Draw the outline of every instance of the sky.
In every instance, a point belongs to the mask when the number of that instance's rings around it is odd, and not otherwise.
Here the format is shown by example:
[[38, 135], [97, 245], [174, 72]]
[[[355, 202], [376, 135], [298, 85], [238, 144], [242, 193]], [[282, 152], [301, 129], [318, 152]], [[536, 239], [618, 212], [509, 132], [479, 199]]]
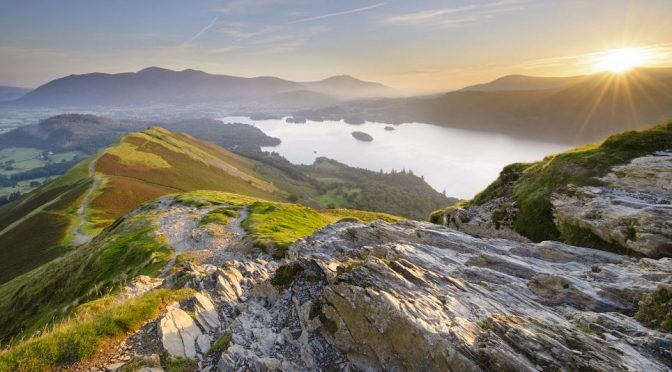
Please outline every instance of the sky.
[[62, 76], [92, 72], [126, 72], [156, 66], [180, 70], [188, 68], [239, 76], [275, 76], [298, 81], [318, 80], [329, 76], [348, 74], [366, 80], [377, 81], [408, 93], [429, 93], [449, 90], [511, 74], [546, 76], [566, 76], [596, 72], [595, 55], [616, 48], [644, 48], [652, 57], [646, 63], [652, 66], [672, 66], [672, 0], [592, 0], [588, 1], [506, 0], [459, 1], [455, 0], [203, 0], [0, 0], [0, 85], [35, 87]]

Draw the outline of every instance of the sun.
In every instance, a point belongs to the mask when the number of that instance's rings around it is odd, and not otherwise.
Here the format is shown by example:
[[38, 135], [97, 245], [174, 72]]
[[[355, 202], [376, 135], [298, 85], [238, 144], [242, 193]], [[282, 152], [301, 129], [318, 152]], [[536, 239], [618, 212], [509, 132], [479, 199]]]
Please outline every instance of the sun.
[[646, 49], [640, 48], [619, 48], [600, 53], [596, 57], [596, 69], [600, 71], [607, 71], [615, 73], [623, 73], [635, 67], [642, 66], [649, 62], [650, 58], [649, 53]]

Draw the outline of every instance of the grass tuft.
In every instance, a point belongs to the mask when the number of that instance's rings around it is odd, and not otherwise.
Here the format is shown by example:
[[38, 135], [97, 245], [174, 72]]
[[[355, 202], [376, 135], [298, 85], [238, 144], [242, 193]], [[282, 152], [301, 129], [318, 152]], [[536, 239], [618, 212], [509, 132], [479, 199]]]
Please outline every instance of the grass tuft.
[[220, 336], [211, 347], [207, 353], [212, 354], [225, 351], [228, 347], [231, 341], [232, 336], [231, 332], [226, 332]]
[[640, 300], [638, 310], [634, 317], [647, 326], [658, 329], [664, 332], [672, 333], [672, 288], [668, 286], [659, 286], [656, 290], [651, 293], [646, 295]]
[[46, 371], [91, 357], [108, 341], [138, 329], [147, 321], [158, 316], [161, 309], [168, 304], [182, 299], [191, 294], [192, 290], [172, 290], [162, 289], [116, 304], [109, 298], [102, 299], [80, 311], [73, 317], [57, 325], [50, 331], [37, 337], [18, 343], [0, 355], [0, 370], [7, 371]]

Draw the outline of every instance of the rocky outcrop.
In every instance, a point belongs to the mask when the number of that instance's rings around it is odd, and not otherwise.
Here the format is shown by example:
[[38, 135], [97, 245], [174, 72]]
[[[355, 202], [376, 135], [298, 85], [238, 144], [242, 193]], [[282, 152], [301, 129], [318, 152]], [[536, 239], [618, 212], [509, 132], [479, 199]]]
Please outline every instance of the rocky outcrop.
[[446, 229], [419, 223], [401, 223], [392, 225], [382, 224], [333, 226], [295, 245], [290, 251], [292, 258], [321, 268], [324, 279], [322, 292], [309, 301], [314, 319], [319, 319], [321, 334], [341, 351], [352, 365], [367, 370], [466, 370], [495, 369], [530, 370], [597, 369], [666, 370], [672, 363], [672, 337], [645, 328], [631, 317], [640, 294], [653, 290], [659, 283], [672, 281], [672, 261], [643, 259], [638, 261], [614, 254], [556, 243], [529, 244], [498, 239], [481, 239]]
[[[573, 369], [666, 371], [672, 366], [672, 336], [645, 327], [633, 318], [639, 299], [662, 284], [672, 284], [672, 259], [636, 259], [602, 251], [549, 242], [535, 244], [502, 239], [478, 238], [440, 226], [416, 222], [380, 224], [338, 223], [292, 245], [285, 260], [279, 263], [258, 258], [242, 260], [234, 257], [220, 267], [188, 265], [176, 276], [189, 278], [186, 282], [168, 278], [166, 283], [183, 283], [213, 297], [212, 306], [202, 304], [198, 294], [191, 309], [201, 307], [221, 320], [221, 327], [206, 331], [209, 321], [195, 313], [195, 323], [211, 344], [225, 336], [230, 340], [225, 348], [207, 357], [194, 346], [201, 368], [211, 365], [222, 371], [251, 370], [561, 370]], [[177, 333], [197, 345], [200, 337], [191, 332]], [[174, 327], [189, 329], [189, 324]]]
[[[656, 258], [672, 256], [672, 152], [659, 152], [646, 156], [636, 158], [627, 164], [612, 167], [609, 173], [593, 180], [596, 185], [579, 187], [570, 184], [557, 189], [550, 197], [550, 206], [555, 225], [561, 238], [569, 241], [578, 234], [579, 241], [594, 240], [597, 247], [608, 247], [624, 251], [628, 250], [644, 256]], [[512, 190], [508, 190], [486, 202], [464, 208], [456, 207], [446, 209], [441, 216], [442, 224], [476, 236], [529, 241], [514, 229], [514, 222], [518, 214], [518, 208]], [[513, 185], [501, 184], [502, 189], [511, 189]]]
[[500, 197], [483, 204], [476, 207], [463, 208], [459, 207], [450, 207], [445, 210], [443, 218], [443, 223], [448, 226], [475, 236], [484, 237], [510, 239], [529, 243], [529, 239], [517, 233], [512, 227], [513, 219], [517, 212], [517, 207], [515, 202], [512, 198]]
[[[152, 337], [169, 356], [189, 358], [200, 371], [337, 370], [393, 371], [410, 370], [617, 370], [666, 371], [672, 368], [672, 335], [645, 327], [634, 318], [639, 302], [661, 286], [672, 286], [672, 259], [636, 258], [549, 241], [536, 244], [518, 240], [473, 236], [444, 226], [408, 221], [394, 224], [339, 222], [291, 245], [284, 260], [276, 261], [263, 252], [240, 249], [236, 237], [228, 238], [215, 247], [217, 260], [182, 260], [168, 271], [161, 285], [170, 288], [192, 288], [197, 292], [189, 299], [168, 307], [164, 315], [130, 340], [144, 340], [142, 349], [133, 345], [135, 355], [162, 354], [152, 345]], [[178, 221], [201, 213], [201, 208], [167, 204], [160, 211]], [[194, 240], [166, 239], [185, 247], [184, 255], [210, 248]], [[185, 224], [183, 233], [193, 236], [202, 226]]]
[[560, 226], [575, 226], [589, 231], [605, 241], [631, 250], [650, 257], [672, 256], [672, 152], [661, 152], [652, 155], [633, 159], [629, 164], [614, 167], [610, 173], [599, 179], [604, 186], [578, 187], [570, 187], [566, 192], [553, 194], [552, 202], [556, 224]]

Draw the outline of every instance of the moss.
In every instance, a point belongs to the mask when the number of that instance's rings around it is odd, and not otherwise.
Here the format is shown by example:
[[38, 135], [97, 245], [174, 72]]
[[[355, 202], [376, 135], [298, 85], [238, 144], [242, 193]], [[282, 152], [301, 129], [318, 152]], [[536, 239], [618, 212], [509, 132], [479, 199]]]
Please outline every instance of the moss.
[[440, 209], [431, 213], [429, 217], [429, 222], [439, 225], [445, 225], [446, 223], [445, 218], [446, 210], [444, 209]]
[[483, 320], [479, 320], [477, 324], [478, 324], [480, 328], [486, 331], [491, 331], [494, 327], [492, 320], [488, 319], [481, 319]]
[[634, 257], [642, 257], [642, 254], [615, 243], [606, 242], [590, 230], [574, 225], [566, 224], [562, 224], [559, 226], [560, 234], [560, 240], [568, 244], [589, 248], [598, 249], [631, 256]]
[[491, 218], [494, 224], [496, 229], [500, 229], [502, 221], [503, 221], [508, 218], [508, 213], [507, 208], [510, 206], [506, 205], [502, 205], [502, 206], [493, 212]]
[[193, 372], [198, 371], [198, 365], [196, 361], [189, 359], [185, 358], [164, 357], [162, 360], [162, 365], [163, 369], [167, 372]]
[[644, 324], [652, 328], [656, 328], [664, 332], [672, 333], [672, 288], [668, 286], [659, 286], [656, 290], [644, 296], [639, 302], [635, 318]]
[[225, 351], [228, 347], [231, 341], [232, 336], [232, 332], [226, 332], [220, 336], [211, 347], [207, 353], [212, 354]]
[[285, 289], [290, 287], [296, 277], [303, 271], [303, 267], [298, 264], [288, 264], [279, 267], [276, 271], [275, 274], [271, 280], [271, 284], [277, 288], [281, 289]]
[[49, 331], [37, 337], [15, 344], [0, 356], [0, 370], [15, 371], [46, 371], [93, 356], [105, 342], [114, 338], [139, 329], [145, 322], [156, 317], [164, 306], [174, 301], [178, 301], [192, 293], [191, 289], [173, 291], [161, 289], [146, 294], [120, 303], [116, 303], [110, 299], [100, 300], [91, 306], [80, 309], [74, 317], [56, 325]]

